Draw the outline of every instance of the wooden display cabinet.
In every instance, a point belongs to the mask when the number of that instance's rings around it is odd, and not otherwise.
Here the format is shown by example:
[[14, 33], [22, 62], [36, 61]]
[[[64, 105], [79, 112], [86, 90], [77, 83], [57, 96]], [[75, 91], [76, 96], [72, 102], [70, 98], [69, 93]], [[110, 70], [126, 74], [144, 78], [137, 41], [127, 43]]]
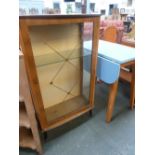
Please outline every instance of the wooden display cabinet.
[[[87, 14], [75, 15], [48, 15], [44, 16], [40, 15], [36, 16], [20, 16], [20, 39], [21, 47], [23, 52], [27, 71], [31, 88], [34, 103], [37, 114], [42, 130], [45, 131], [54, 128], [67, 122], [93, 109], [94, 105], [95, 78], [96, 76], [97, 52], [98, 46], [99, 30], [100, 14], [87, 15]], [[92, 37], [88, 38], [92, 40], [92, 51], [86, 51], [83, 46], [85, 36], [84, 24], [92, 24]]]

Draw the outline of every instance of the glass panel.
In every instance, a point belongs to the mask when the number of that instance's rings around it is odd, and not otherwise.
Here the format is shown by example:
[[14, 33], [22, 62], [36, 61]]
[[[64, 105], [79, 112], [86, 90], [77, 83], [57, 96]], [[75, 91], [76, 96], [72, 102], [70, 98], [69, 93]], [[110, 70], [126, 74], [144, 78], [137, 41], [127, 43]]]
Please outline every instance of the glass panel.
[[[89, 104], [90, 80], [91, 53], [91, 51], [84, 49], [84, 42], [91, 41], [92, 37], [92, 23], [87, 23], [83, 25], [81, 24], [52, 25], [48, 26], [33, 26], [29, 28], [31, 43], [39, 81], [40, 88], [47, 119], [50, 122], [67, 114], [77, 111], [81, 109]], [[89, 24], [89, 30], [87, 28]]]

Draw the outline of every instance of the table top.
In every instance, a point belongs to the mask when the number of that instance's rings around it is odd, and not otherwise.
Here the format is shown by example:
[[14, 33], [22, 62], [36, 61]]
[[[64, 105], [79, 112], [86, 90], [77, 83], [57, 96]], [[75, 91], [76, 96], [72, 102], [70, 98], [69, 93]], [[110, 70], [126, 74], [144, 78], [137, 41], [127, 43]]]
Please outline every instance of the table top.
[[58, 19], [63, 18], [84, 18], [95, 17], [99, 17], [102, 15], [98, 13], [85, 14], [79, 13], [71, 13], [69, 14], [45, 14], [31, 15], [20, 15], [19, 18], [22, 19], [36, 19], [40, 18], [42, 19], [46, 19], [49, 18], [47, 19], [54, 18]]
[[[135, 48], [130, 47], [115, 43], [112, 43], [107, 41], [99, 40], [98, 55], [107, 59], [115, 62], [121, 64], [129, 62], [135, 60]], [[84, 42], [84, 48], [90, 50], [92, 50], [92, 41], [88, 41]]]

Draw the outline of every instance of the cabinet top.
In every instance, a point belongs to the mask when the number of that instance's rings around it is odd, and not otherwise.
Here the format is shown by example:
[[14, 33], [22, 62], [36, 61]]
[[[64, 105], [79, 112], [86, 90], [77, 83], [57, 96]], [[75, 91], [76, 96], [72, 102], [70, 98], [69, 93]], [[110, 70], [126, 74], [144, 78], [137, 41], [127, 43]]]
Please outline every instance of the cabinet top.
[[40, 19], [45, 19], [49, 18], [47, 19], [58, 18], [81, 18], [96, 17], [100, 17], [100, 14], [96, 13], [92, 13], [94, 14], [53, 14], [47, 15], [49, 14], [45, 15], [23, 15], [18, 17], [21, 19], [35, 19], [42, 18]]

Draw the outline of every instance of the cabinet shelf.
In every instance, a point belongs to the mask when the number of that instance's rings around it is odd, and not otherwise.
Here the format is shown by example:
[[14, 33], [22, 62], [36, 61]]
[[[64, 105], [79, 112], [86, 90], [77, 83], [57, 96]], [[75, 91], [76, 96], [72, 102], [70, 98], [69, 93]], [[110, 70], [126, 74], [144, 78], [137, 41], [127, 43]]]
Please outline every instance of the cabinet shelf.
[[20, 147], [29, 148], [35, 150], [40, 154], [42, 154], [42, 149], [41, 142], [38, 129], [37, 122], [35, 115], [35, 111], [34, 109], [29, 85], [26, 72], [25, 67], [23, 56], [20, 55], [19, 64], [19, 145]]
[[70, 113], [74, 113], [72, 112], [78, 111], [85, 107], [89, 105], [88, 100], [83, 96], [78, 96], [76, 97], [75, 97], [66, 101], [60, 103], [53, 106], [51, 106], [45, 109], [45, 111], [47, 119], [48, 122], [52, 122], [54, 120], [59, 119], [57, 118], [62, 119], [60, 118], [66, 115], [69, 115]]
[[30, 148], [34, 150], [36, 149], [36, 145], [34, 139], [33, 138], [33, 134], [32, 136], [31, 130], [29, 130], [25, 128], [21, 127], [20, 130], [19, 134], [20, 132], [19, 138], [20, 136], [19, 140], [19, 144], [21, 147]]
[[29, 119], [27, 115], [25, 107], [23, 103], [20, 104], [19, 113], [19, 126], [22, 127], [30, 128], [30, 124]]

